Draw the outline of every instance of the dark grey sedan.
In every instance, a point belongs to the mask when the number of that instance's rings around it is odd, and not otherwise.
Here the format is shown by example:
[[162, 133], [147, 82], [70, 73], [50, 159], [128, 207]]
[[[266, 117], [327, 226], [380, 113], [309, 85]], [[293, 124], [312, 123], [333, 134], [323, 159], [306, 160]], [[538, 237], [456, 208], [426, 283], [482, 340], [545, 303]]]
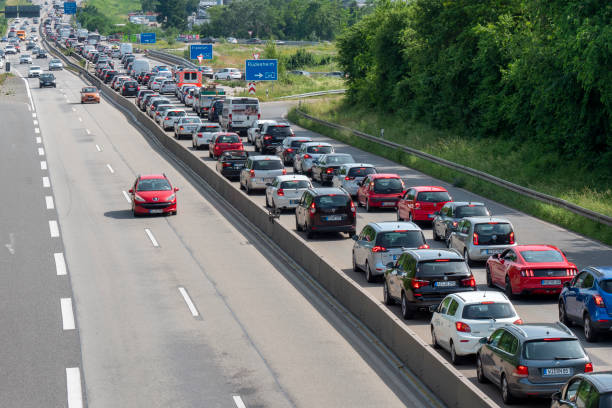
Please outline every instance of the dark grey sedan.
[[432, 228], [434, 240], [441, 240], [448, 241], [451, 232], [456, 231], [459, 221], [463, 218], [467, 217], [486, 216], [490, 216], [490, 212], [483, 202], [447, 202], [440, 210], [434, 214], [435, 218], [433, 219]]

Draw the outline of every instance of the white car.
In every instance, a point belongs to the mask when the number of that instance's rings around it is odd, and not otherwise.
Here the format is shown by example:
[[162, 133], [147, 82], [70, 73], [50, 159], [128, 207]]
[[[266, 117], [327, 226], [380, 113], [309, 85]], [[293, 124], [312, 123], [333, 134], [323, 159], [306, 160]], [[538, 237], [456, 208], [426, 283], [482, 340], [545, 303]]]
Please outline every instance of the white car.
[[20, 56], [19, 64], [32, 64], [32, 59], [31, 55], [27, 54], [24, 54]]
[[196, 116], [185, 116], [176, 121], [174, 125], [174, 134], [175, 138], [180, 139], [184, 136], [191, 137], [194, 131], [200, 127], [202, 123], [200, 118]]
[[309, 188], [313, 187], [309, 178], [304, 175], [282, 175], [275, 178], [273, 182], [268, 185], [265, 192], [266, 196], [266, 206], [276, 209], [292, 209], [296, 208], [304, 192]]
[[239, 69], [235, 68], [223, 68], [213, 75], [213, 79], [218, 80], [240, 80], [242, 76], [242, 74]]
[[250, 143], [255, 144], [255, 140], [257, 135], [261, 130], [265, 124], [273, 124], [271, 125], [277, 124], [277, 120], [257, 120], [254, 124], [254, 126], [250, 128], [247, 129], [247, 139]]
[[223, 131], [222, 129], [218, 124], [212, 123], [202, 123], [192, 134], [192, 145], [194, 149], [208, 148], [209, 145], [215, 133]]
[[165, 130], [172, 129], [174, 128], [174, 124], [182, 117], [188, 116], [184, 109], [169, 109], [161, 113], [160, 119], [160, 123], [161, 127]]
[[56, 70], [62, 70], [63, 68], [63, 63], [58, 59], [51, 59], [49, 62], [49, 68], [48, 66], [49, 71]]
[[332, 186], [335, 187], [342, 188], [352, 196], [356, 196], [359, 188], [359, 183], [368, 175], [378, 173], [372, 164], [362, 163], [347, 163], [342, 165], [332, 179]]
[[43, 71], [40, 66], [31, 66], [29, 69], [28, 74], [28, 78], [38, 78], [43, 72]]
[[164, 94], [175, 93], [176, 89], [176, 82], [171, 79], [167, 79], [162, 81], [160, 86], [159, 91], [160, 94]]
[[154, 121], [161, 125], [161, 118], [165, 111], [169, 109], [179, 109], [179, 107], [169, 102], [166, 102], [162, 104], [161, 103], [154, 109], [150, 110], [150, 115]]
[[5, 47], [5, 52], [7, 55], [10, 54], [16, 54], [17, 52], [16, 48], [14, 46], [10, 45], [9, 45]]
[[236, 38], [232, 37], [229, 37], [226, 39], [228, 43], [233, 44], [237, 44], [238, 42]]
[[245, 189], [249, 196], [254, 189], [266, 189], [268, 184], [274, 181], [275, 177], [286, 174], [286, 170], [280, 158], [276, 156], [262, 155], [256, 156], [249, 156], [245, 165], [240, 174], [240, 188]]
[[314, 162], [324, 154], [334, 153], [334, 147], [330, 143], [313, 141], [315, 142], [311, 142], [303, 143], [295, 156], [293, 162], [294, 172], [298, 174], [306, 173], [306, 174], [310, 173]]
[[462, 356], [475, 355], [482, 345], [480, 340], [491, 335], [497, 329], [506, 325], [523, 323], [509, 299], [501, 292], [487, 290], [485, 291], [464, 292], [451, 294], [445, 297], [433, 314], [430, 325], [431, 325], [432, 344], [436, 347], [442, 347], [450, 352], [452, 364], [458, 364]]
[[148, 88], [154, 91], [158, 91], [159, 93], [161, 86], [162, 82], [166, 80], [168, 78], [164, 77], [158, 76], [151, 81], [149, 81]]

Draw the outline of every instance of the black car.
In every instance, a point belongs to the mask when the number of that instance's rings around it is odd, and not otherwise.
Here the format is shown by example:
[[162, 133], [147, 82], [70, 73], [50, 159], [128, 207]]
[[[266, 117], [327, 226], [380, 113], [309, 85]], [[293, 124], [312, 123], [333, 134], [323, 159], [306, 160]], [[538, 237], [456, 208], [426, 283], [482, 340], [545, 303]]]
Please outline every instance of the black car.
[[251, 38], [247, 40], [246, 39], [246, 44], [261, 44], [264, 42], [258, 38]]
[[588, 373], [575, 375], [564, 385], [560, 391], [552, 395], [551, 408], [574, 408], [578, 407], [595, 408], [605, 408], [612, 407], [612, 370], [606, 372]]
[[45, 51], [41, 50], [37, 53], [36, 58], [38, 59], [47, 58], [47, 55]]
[[137, 82], [133, 80], [129, 80], [124, 82], [121, 87], [121, 95], [124, 96], [136, 96], [138, 92], [139, 88]]
[[115, 76], [119, 74], [118, 71], [114, 70], [108, 70], [104, 73], [103, 80], [106, 83], [110, 83], [113, 79]]
[[312, 179], [318, 181], [322, 184], [330, 183], [338, 170], [343, 164], [356, 162], [350, 154], [342, 153], [330, 153], [322, 156], [314, 162], [311, 169]]
[[44, 73], [39, 76], [39, 86], [40, 88], [49, 87], [56, 87], [55, 77], [53, 74], [49, 73]]
[[456, 230], [460, 220], [467, 217], [482, 216], [490, 216], [491, 214], [483, 202], [448, 202], [438, 211], [434, 213], [434, 217], [432, 225], [433, 236], [434, 240], [443, 240], [448, 241], [451, 233]]
[[293, 136], [294, 134], [291, 128], [288, 124], [271, 124], [269, 125], [265, 125], [262, 129], [262, 134], [256, 140], [255, 150], [264, 154], [269, 153], [275, 153], [278, 146], [282, 144], [283, 140], [287, 137]]
[[213, 101], [210, 108], [208, 112], [208, 121], [213, 122], [219, 122], [219, 116], [223, 109], [223, 105], [224, 101], [223, 99], [219, 99]]
[[390, 262], [387, 266], [383, 288], [383, 295], [385, 304], [390, 305], [400, 301], [401, 307], [401, 314], [404, 319], [411, 319], [417, 311], [432, 312], [448, 294], [476, 290], [476, 284], [473, 274], [462, 256], [456, 250], [440, 249], [417, 249], [404, 251], [395, 262]]
[[348, 238], [355, 234], [356, 226], [356, 210], [353, 202], [350, 196], [345, 190], [338, 188], [311, 188], [304, 192], [296, 209], [295, 215], [296, 223], [296, 229], [299, 231], [305, 231], [308, 238], [312, 238], [315, 233], [324, 232], [345, 232]]
[[230, 179], [238, 178], [240, 175], [240, 173], [244, 167], [247, 160], [248, 156], [247, 152], [243, 150], [228, 150], [221, 154], [216, 165], [216, 169], [224, 176]]

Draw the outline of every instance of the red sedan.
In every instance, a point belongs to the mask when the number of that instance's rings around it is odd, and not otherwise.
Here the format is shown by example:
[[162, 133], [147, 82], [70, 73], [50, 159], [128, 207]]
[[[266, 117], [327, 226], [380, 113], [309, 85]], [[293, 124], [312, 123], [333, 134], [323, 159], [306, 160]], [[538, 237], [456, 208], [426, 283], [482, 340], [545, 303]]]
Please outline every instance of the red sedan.
[[390, 174], [380, 173], [378, 174], [369, 174], [360, 184], [357, 193], [357, 204], [365, 206], [368, 212], [373, 208], [396, 208], [397, 204], [404, 192], [404, 184], [399, 175], [395, 174]]
[[398, 220], [421, 221], [432, 221], [434, 217], [434, 213], [439, 210], [448, 202], [452, 201], [452, 198], [444, 187], [434, 186], [417, 186], [409, 189], [400, 200], [397, 205], [397, 216]]
[[509, 297], [519, 294], [529, 293], [550, 294], [559, 294], [564, 283], [573, 279], [577, 272], [576, 265], [568, 261], [564, 254], [557, 247], [550, 245], [517, 245], [489, 258], [486, 264], [486, 273], [487, 283], [489, 287], [497, 286], [505, 290]]
[[213, 158], [219, 157], [224, 151], [229, 150], [245, 150], [241, 140], [239, 136], [235, 133], [218, 132], [214, 134], [209, 145], [209, 156]]
[[144, 214], [163, 214], [168, 213], [177, 214], [177, 204], [176, 193], [180, 189], [172, 187], [165, 174], [155, 174], [153, 175], [139, 175], [134, 183], [133, 187], [129, 191], [132, 201], [132, 212], [135, 217]]

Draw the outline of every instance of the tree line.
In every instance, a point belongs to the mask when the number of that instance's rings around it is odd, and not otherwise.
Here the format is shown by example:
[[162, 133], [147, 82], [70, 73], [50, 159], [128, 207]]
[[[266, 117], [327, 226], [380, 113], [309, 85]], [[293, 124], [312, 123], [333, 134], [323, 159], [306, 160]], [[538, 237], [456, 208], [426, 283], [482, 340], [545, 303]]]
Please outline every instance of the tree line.
[[419, 0], [407, 2], [381, 0], [374, 11], [343, 32], [338, 41], [339, 63], [349, 75], [349, 98], [353, 102], [405, 116], [438, 127], [481, 138], [499, 137], [535, 141], [561, 158], [581, 159], [585, 166], [604, 173], [612, 182], [612, 135], [610, 127], [612, 106], [612, 5], [598, 0]]

